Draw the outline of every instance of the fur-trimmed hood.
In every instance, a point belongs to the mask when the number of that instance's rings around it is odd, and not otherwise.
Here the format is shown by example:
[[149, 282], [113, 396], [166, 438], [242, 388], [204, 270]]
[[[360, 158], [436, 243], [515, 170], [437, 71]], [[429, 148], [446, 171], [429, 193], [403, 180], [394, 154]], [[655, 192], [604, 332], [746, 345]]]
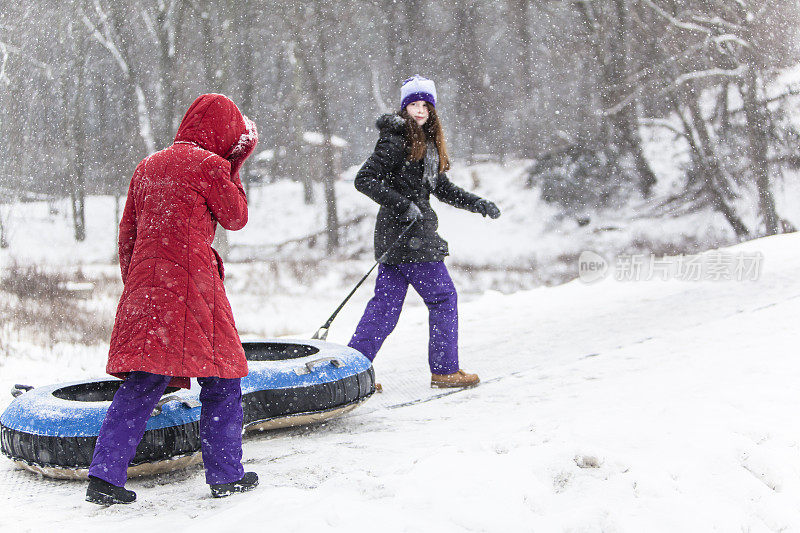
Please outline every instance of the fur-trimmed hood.
[[376, 126], [382, 134], [385, 133], [391, 133], [402, 134], [405, 132], [406, 122], [398, 113], [387, 113], [380, 116], [376, 121]]

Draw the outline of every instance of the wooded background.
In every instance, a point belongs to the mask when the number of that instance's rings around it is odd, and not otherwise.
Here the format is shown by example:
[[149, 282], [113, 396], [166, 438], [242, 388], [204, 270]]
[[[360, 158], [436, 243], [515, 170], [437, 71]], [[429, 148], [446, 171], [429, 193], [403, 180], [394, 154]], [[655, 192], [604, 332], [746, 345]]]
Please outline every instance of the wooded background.
[[[642, 149], [641, 126], [667, 128], [692, 156], [682, 191], [660, 203], [666, 209], [714, 208], [723, 214], [740, 239], [793, 229], [777, 214], [771, 186], [784, 169], [798, 165], [799, 134], [787, 110], [793, 89], [775, 95], [766, 91], [779, 69], [798, 63], [798, 1], [783, 0], [633, 0], [553, 1], [539, 0], [371, 0], [284, 2], [245, 0], [227, 3], [202, 0], [42, 0], [33, 2], [3, 2], [0, 12], [0, 203], [27, 197], [71, 197], [76, 240], [85, 239], [86, 194], [124, 194], [135, 164], [148, 153], [168, 146], [188, 105], [202, 92], [223, 92], [258, 124], [261, 141], [257, 151], [272, 150], [272, 155], [246, 165], [245, 182], [264, 175], [268, 179], [323, 180], [328, 214], [328, 249], [337, 248], [337, 216], [333, 184], [338, 168], [362, 162], [376, 141], [374, 122], [379, 113], [398, 109], [400, 82], [416, 72], [436, 80], [440, 111], [453, 157], [462, 161], [516, 158], [533, 159], [530, 183], [567, 210], [601, 207], [618, 197], [651, 196], [656, 174]], [[743, 187], [756, 191], [760, 223], [748, 228], [732, 201]], [[309, 131], [345, 139], [348, 144], [338, 156], [331, 141], [310, 152], [302, 134]]]

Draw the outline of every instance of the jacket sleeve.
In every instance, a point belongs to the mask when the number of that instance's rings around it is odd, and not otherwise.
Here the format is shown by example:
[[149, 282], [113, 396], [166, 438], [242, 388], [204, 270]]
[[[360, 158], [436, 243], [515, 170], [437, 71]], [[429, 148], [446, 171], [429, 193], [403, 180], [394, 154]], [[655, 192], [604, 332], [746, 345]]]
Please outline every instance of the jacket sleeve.
[[231, 175], [238, 175], [241, 167], [254, 151], [259, 139], [257, 128], [254, 122], [250, 120], [247, 116], [243, 115], [246, 131], [240, 137], [238, 141], [231, 150], [231, 154], [227, 158], [231, 164]]
[[239, 230], [246, 225], [248, 218], [248, 209], [246, 196], [237, 172], [231, 176], [230, 171], [231, 167], [230, 162], [218, 156], [212, 156], [203, 161], [201, 166], [204, 182], [205, 199], [209, 210], [222, 227], [228, 230]]
[[354, 184], [357, 190], [369, 197], [380, 205], [401, 213], [408, 209], [411, 201], [401, 194], [384, 183], [381, 178], [391, 172], [404, 158], [405, 154], [404, 141], [399, 135], [384, 135], [379, 139], [373, 152], [357, 173]]
[[439, 173], [437, 180], [436, 187], [433, 193], [439, 200], [459, 208], [468, 210], [474, 212], [476, 211], [476, 205], [482, 198], [472, 193], [468, 192], [451, 182], [445, 173]]
[[122, 281], [125, 285], [136, 239], [136, 228], [137, 220], [134, 193], [134, 185], [138, 178], [140, 171], [138, 166], [129, 185], [126, 202], [119, 226], [118, 239], [118, 250]]

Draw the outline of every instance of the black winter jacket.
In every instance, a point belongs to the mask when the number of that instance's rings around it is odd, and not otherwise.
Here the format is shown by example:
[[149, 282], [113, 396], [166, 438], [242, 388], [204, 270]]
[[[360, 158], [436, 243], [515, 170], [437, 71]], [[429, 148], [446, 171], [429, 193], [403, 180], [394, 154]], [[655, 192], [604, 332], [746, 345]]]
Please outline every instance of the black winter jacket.
[[413, 201], [422, 211], [425, 220], [416, 223], [403, 240], [388, 255], [383, 262], [389, 264], [440, 261], [449, 254], [447, 242], [438, 235], [438, 218], [430, 204], [430, 194], [451, 205], [475, 212], [477, 203], [481, 198], [451, 183], [445, 173], [439, 173], [434, 188], [423, 178], [423, 160], [412, 162], [408, 158], [410, 152], [405, 137], [405, 125], [401, 123], [391, 114], [384, 114], [377, 120], [376, 125], [381, 134], [373, 152], [356, 175], [355, 187], [380, 205], [374, 236], [375, 257], [377, 261], [397, 239], [408, 223], [404, 221], [403, 215]]

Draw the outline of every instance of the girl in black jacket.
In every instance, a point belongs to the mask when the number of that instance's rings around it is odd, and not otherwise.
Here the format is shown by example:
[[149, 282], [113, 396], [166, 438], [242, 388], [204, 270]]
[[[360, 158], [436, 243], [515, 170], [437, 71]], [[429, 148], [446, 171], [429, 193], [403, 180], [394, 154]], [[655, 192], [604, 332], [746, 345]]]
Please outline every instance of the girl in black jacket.
[[[397, 324], [409, 283], [419, 293], [429, 310], [430, 335], [429, 354], [432, 387], [459, 387], [475, 385], [480, 381], [476, 374], [468, 374], [459, 368], [457, 339], [458, 333], [457, 294], [443, 261], [448, 254], [447, 242], [438, 235], [438, 219], [430, 204], [430, 194], [448, 204], [493, 218], [500, 217], [500, 211], [495, 204], [466, 191], [451, 183], [445, 173], [450, 166], [441, 125], [436, 114], [436, 91], [434, 82], [418, 75], [405, 81], [401, 89], [401, 109], [399, 113], [382, 115], [377, 121], [380, 137], [373, 153], [358, 172], [355, 181], [356, 188], [380, 204], [374, 239], [375, 254], [377, 261], [389, 250], [379, 267], [374, 296], [369, 302], [349, 345], [373, 360], [385, 340]], [[403, 240], [391, 248], [406, 227], [414, 222]]]

